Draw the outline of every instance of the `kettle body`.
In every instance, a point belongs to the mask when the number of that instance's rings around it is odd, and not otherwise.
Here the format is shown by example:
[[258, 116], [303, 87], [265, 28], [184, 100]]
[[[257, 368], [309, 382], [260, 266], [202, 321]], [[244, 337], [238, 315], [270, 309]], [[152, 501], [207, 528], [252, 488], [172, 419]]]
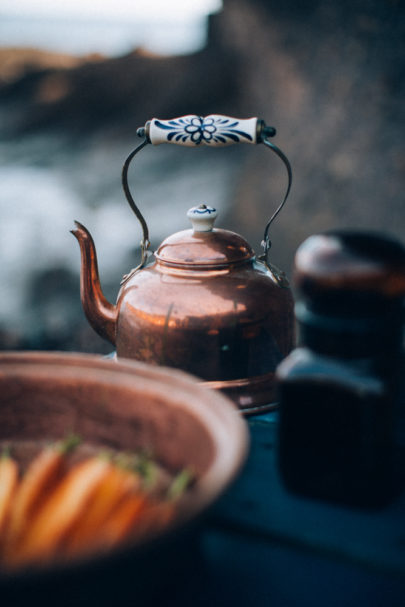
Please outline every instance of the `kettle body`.
[[[118, 297], [118, 309], [116, 343], [117, 356], [132, 358], [150, 363], [180, 368], [207, 381], [227, 381], [273, 373], [277, 365], [292, 348], [294, 339], [291, 321], [293, 303], [290, 288], [280, 287], [275, 278], [263, 263], [256, 260], [253, 253], [250, 258], [218, 268], [212, 265], [198, 270], [179, 265], [169, 265], [159, 258], [136, 274], [124, 285]], [[185, 231], [185, 237], [192, 238], [192, 231]]]

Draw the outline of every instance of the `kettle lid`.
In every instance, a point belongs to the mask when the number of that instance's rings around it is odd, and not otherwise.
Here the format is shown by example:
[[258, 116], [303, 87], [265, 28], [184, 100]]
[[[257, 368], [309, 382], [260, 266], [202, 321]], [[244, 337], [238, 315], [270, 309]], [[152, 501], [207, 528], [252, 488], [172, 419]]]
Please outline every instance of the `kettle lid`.
[[214, 228], [213, 224], [217, 215], [216, 209], [203, 204], [192, 208], [186, 213], [192, 224], [192, 229], [184, 230], [171, 235], [162, 242], [155, 254], [157, 261], [166, 265], [191, 269], [221, 269], [235, 263], [239, 263], [253, 258], [255, 254], [253, 250], [244, 238], [232, 231]]

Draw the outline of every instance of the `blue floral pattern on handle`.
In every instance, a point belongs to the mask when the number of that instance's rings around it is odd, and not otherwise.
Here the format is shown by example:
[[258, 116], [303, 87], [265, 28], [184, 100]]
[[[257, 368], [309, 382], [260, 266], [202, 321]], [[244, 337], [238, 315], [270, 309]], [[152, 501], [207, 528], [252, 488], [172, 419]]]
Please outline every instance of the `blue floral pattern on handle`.
[[205, 117], [191, 115], [166, 121], [155, 119], [154, 126], [167, 132], [165, 139], [169, 142], [190, 145], [198, 145], [202, 144], [211, 145], [225, 145], [235, 143], [255, 143], [252, 135], [240, 128], [241, 122], [236, 119], [224, 116], [216, 115]]

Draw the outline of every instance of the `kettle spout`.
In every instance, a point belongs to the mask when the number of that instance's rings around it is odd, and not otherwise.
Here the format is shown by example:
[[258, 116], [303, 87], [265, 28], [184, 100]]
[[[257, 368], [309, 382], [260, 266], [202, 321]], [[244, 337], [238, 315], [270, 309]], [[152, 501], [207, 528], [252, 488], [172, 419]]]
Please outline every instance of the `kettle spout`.
[[117, 314], [117, 307], [109, 302], [105, 297], [101, 288], [99, 277], [97, 258], [95, 246], [92, 237], [86, 228], [75, 220], [76, 229], [70, 231], [79, 242], [81, 254], [81, 268], [80, 289], [82, 305], [86, 316], [90, 324], [99, 335], [115, 345], [116, 324]]

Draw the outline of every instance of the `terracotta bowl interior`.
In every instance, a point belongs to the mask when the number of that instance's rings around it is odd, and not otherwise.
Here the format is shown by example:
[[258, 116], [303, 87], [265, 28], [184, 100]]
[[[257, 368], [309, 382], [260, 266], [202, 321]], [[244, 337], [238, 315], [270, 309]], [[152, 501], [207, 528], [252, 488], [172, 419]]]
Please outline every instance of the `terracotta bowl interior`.
[[110, 361], [92, 354], [32, 353], [0, 353], [0, 441], [50, 441], [64, 437], [70, 432], [77, 433], [85, 443], [99, 447], [108, 447], [121, 450], [149, 450], [161, 465], [174, 472], [186, 466], [194, 471], [197, 481], [186, 502], [181, 522], [197, 516], [221, 494], [238, 473], [247, 452], [248, 439], [246, 424], [231, 401], [220, 394], [202, 387], [184, 373], [131, 361]]

